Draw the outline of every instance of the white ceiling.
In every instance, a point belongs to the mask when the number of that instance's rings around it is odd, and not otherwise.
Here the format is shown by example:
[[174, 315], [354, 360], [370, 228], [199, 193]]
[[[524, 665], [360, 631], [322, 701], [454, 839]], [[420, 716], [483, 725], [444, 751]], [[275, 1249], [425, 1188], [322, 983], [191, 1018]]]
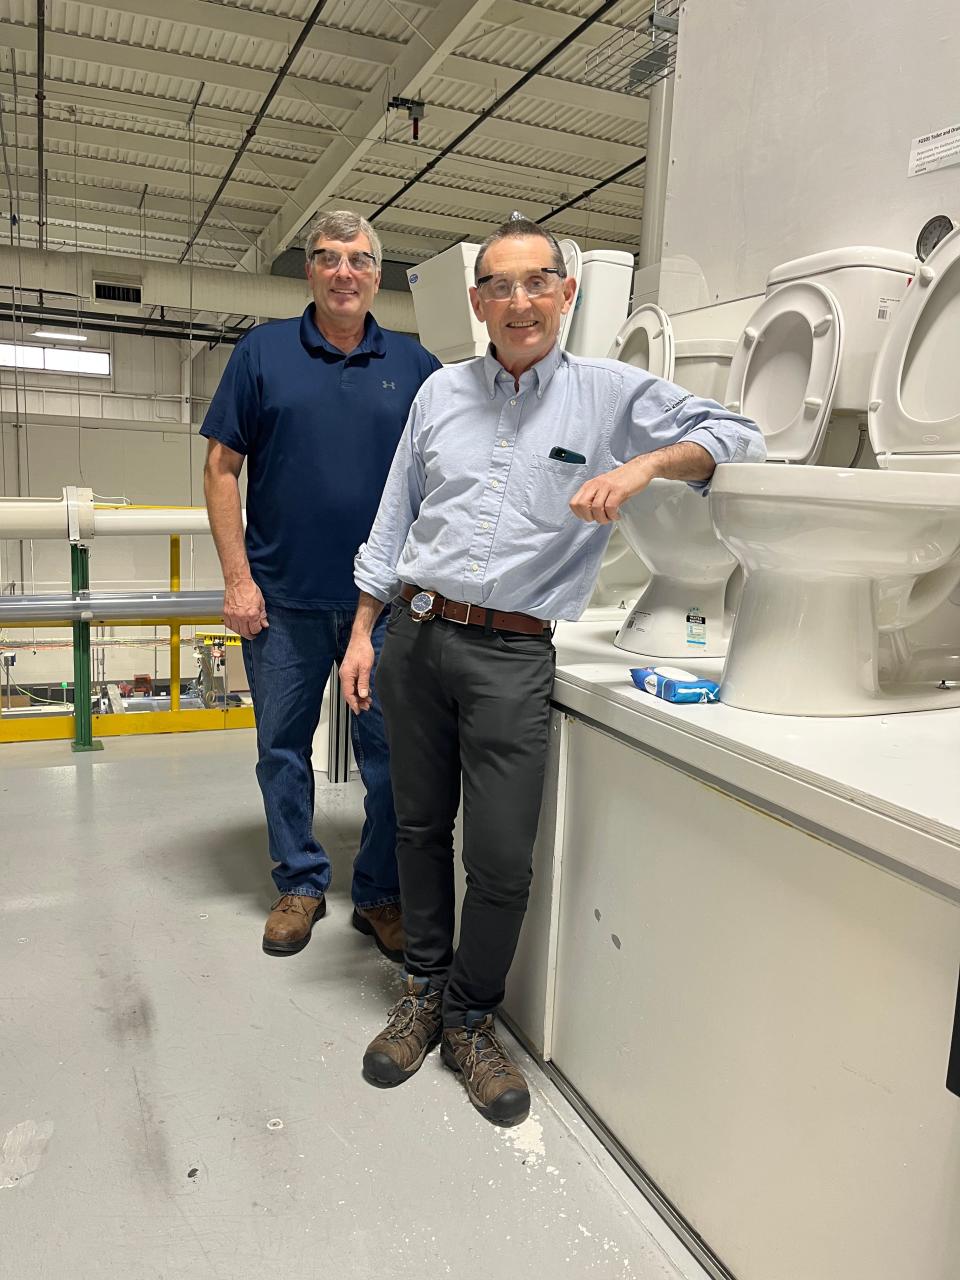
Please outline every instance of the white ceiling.
[[[230, 180], [197, 236], [193, 262], [265, 271], [287, 246], [300, 246], [303, 222], [318, 208], [346, 205], [368, 215], [378, 210], [493, 103], [603, 5], [597, 0], [328, 0]], [[119, 0], [109, 5], [63, 0], [45, 0], [43, 166], [47, 174], [47, 244], [50, 249], [93, 248], [116, 254], [178, 261], [317, 0], [162, 0]], [[601, 189], [549, 220], [551, 231], [577, 238], [584, 247], [638, 248], [643, 195], [642, 163], [615, 183], [606, 179], [645, 156], [647, 99], [603, 86], [606, 50], [622, 49], [652, 0], [618, 2], [445, 158], [374, 219], [388, 257], [414, 263], [463, 238], [480, 238], [517, 206], [537, 220], [603, 183]], [[38, 234], [37, 0], [0, 0], [0, 96], [5, 154], [0, 155], [0, 238], [9, 240], [9, 202], [19, 214], [21, 242], [35, 248]], [[405, 110], [384, 110], [388, 98], [419, 97], [427, 104], [417, 144]]]

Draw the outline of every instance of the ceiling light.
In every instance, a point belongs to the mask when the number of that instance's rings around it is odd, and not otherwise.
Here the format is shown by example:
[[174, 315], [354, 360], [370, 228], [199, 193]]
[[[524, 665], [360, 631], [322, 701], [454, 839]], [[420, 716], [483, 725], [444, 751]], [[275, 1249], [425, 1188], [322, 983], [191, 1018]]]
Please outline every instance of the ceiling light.
[[88, 338], [84, 335], [71, 333], [57, 333], [50, 331], [39, 330], [32, 333], [33, 337], [56, 341], [77, 342], [86, 342]]

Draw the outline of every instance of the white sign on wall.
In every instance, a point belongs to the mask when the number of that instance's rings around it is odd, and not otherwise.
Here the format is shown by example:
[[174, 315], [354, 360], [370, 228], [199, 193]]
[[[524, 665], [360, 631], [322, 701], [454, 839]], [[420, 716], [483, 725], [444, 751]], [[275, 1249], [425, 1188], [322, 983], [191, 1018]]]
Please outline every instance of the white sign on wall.
[[920, 136], [912, 141], [908, 169], [908, 177], [914, 176], [960, 163], [960, 123]]

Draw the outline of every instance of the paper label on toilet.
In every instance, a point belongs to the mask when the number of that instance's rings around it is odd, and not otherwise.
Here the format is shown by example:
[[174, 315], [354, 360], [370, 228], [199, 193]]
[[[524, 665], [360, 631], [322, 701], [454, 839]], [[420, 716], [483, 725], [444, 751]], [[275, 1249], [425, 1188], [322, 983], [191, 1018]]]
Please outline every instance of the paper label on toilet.
[[705, 646], [707, 641], [706, 632], [706, 625], [707, 621], [705, 615], [699, 610], [691, 609], [686, 616], [686, 641], [688, 645]]
[[908, 178], [960, 163], [960, 124], [942, 128], [916, 138], [912, 142], [908, 167]]
[[647, 631], [649, 627], [652, 614], [648, 612], [634, 612], [628, 620], [628, 629], [632, 629], [641, 634]]
[[881, 296], [878, 302], [877, 319], [880, 321], [889, 321], [893, 310], [899, 303], [900, 298], [886, 297]]

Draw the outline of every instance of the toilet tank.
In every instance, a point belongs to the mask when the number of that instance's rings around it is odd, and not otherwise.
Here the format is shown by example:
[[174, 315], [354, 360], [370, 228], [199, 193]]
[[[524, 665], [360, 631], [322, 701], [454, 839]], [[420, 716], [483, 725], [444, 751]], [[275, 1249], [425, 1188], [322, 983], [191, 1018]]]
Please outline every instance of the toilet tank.
[[853, 246], [813, 254], [775, 267], [767, 277], [767, 297], [785, 285], [800, 280], [811, 281], [824, 287], [834, 296], [841, 312], [843, 347], [833, 408], [834, 413], [866, 413], [872, 370], [895, 310], [910, 284], [919, 264], [911, 254], [870, 246]]
[[445, 365], [485, 354], [489, 341], [485, 325], [476, 319], [470, 303], [468, 288], [473, 285], [473, 272], [479, 245], [474, 243], [461, 243], [406, 271], [412, 294], [420, 342]]
[[628, 314], [633, 283], [633, 255], [623, 251], [607, 250], [592, 250], [583, 253], [581, 283], [574, 306], [574, 314], [565, 344], [568, 354], [600, 358], [606, 355]]

